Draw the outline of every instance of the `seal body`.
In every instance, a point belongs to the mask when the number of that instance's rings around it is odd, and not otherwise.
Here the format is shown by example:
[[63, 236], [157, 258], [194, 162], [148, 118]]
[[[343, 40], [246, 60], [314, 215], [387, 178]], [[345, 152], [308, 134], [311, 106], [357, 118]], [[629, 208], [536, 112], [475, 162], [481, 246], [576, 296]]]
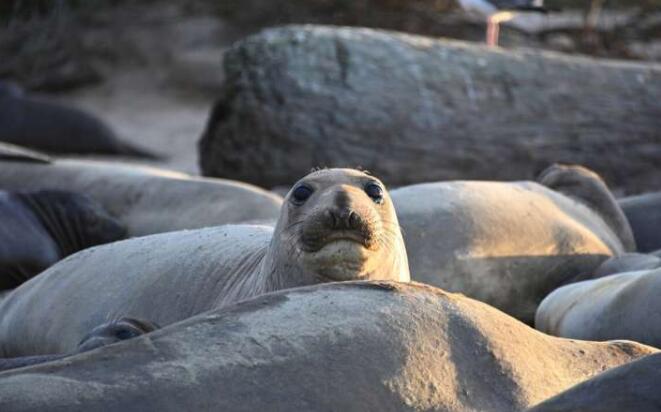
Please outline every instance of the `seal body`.
[[0, 161], [5, 161], [9, 160], [39, 163], [52, 163], [53, 159], [44, 153], [28, 149], [24, 147], [7, 143], [0, 142]]
[[566, 340], [541, 334], [486, 304], [425, 285], [390, 282], [344, 282], [278, 291], [209, 312], [143, 336], [59, 362], [0, 374], [0, 409], [19, 412], [28, 410], [111, 411], [177, 410], [280, 411], [302, 410], [339, 411], [521, 411], [599, 373], [658, 351], [634, 342], [598, 343]]
[[73, 154], [98, 154], [132, 156], [147, 158], [158, 158], [155, 155], [120, 140], [108, 125], [95, 116], [80, 109], [62, 104], [45, 98], [33, 97], [28, 96], [15, 85], [0, 85], [0, 141], [6, 142], [52, 153]]
[[[527, 323], [532, 323], [537, 305], [551, 291], [575, 276], [593, 271], [602, 261], [631, 249], [634, 244], [621, 240], [631, 238], [625, 225], [621, 236], [617, 226], [611, 225], [595, 207], [588, 206], [577, 197], [571, 197], [534, 182], [502, 182], [456, 181], [420, 184], [396, 189], [391, 192], [403, 230], [413, 279], [486, 302]], [[611, 206], [616, 205], [614, 200], [603, 200]]]
[[[123, 318], [116, 321], [111, 321], [98, 326], [88, 333], [78, 345], [76, 352], [74, 354], [81, 353], [126, 340], [152, 332], [160, 327], [152, 322], [128, 318]], [[41, 355], [10, 358], [0, 358], [0, 372], [7, 370], [36, 365], [62, 359], [72, 354], [56, 354], [54, 355]]]
[[0, 290], [13, 289], [63, 258], [82, 249], [124, 238], [125, 230], [116, 220], [109, 215], [97, 204], [84, 196], [73, 193], [58, 191], [15, 192], [0, 191], [0, 269]]
[[86, 332], [110, 319], [125, 317], [145, 319], [165, 326], [208, 310], [271, 291], [326, 282], [352, 280], [386, 280], [409, 281], [406, 253], [392, 202], [379, 180], [360, 172], [347, 169], [331, 169], [313, 173], [298, 182], [286, 199], [276, 226], [233, 225], [141, 237], [86, 250], [66, 259], [15, 290], [0, 300], [0, 351], [5, 357], [68, 352], [73, 350]]
[[561, 393], [529, 410], [529, 412], [573, 412], [577, 411], [590, 412], [616, 412], [625, 411], [648, 412], [657, 412], [661, 403], [661, 392], [658, 387], [659, 372], [661, 368], [661, 354], [652, 354], [624, 365], [609, 370], [600, 374]]
[[619, 200], [619, 204], [626, 215], [634, 234], [639, 252], [647, 253], [661, 249], [661, 192], [657, 192], [628, 197]]
[[610, 258], [604, 262], [591, 274], [584, 279], [579, 279], [582, 280], [595, 279], [615, 274], [627, 272], [647, 270], [661, 268], [661, 257], [652, 254], [626, 253], [621, 255]]
[[21, 160], [0, 159], [0, 190], [68, 190], [86, 194], [98, 202], [127, 228], [128, 236], [138, 236], [184, 229], [192, 229], [231, 223], [275, 221], [279, 215], [282, 198], [251, 185], [222, 179], [200, 178], [156, 168], [117, 164], [108, 162], [81, 160], [54, 160], [38, 163], [31, 157], [24, 156]]
[[564, 286], [554, 291], [542, 301], [536, 313], [535, 326], [538, 330], [556, 336], [597, 341], [617, 339], [629, 339], [655, 346], [661, 346], [661, 326], [658, 321], [661, 308], [659, 297], [661, 293], [661, 269], [648, 270], [622, 273], [576, 283]]

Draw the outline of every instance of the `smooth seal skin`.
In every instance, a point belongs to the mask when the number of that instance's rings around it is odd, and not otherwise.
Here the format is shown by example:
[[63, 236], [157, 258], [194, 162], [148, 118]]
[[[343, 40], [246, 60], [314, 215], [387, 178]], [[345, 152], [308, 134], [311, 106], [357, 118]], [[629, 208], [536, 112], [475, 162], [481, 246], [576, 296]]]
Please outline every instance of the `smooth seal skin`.
[[597, 343], [567, 340], [543, 335], [486, 304], [425, 285], [390, 282], [344, 282], [285, 290], [257, 297], [171, 325], [147, 335], [62, 361], [0, 374], [0, 409], [16, 412], [40, 410], [59, 411], [260, 411], [521, 411], [603, 371], [658, 351], [653, 348], [632, 342]]
[[74, 193], [59, 191], [9, 192], [0, 190], [0, 291], [13, 289], [65, 257], [86, 248], [123, 239], [126, 233], [125, 229], [98, 204], [85, 196]]
[[567, 285], [556, 290], [543, 300], [538, 309], [535, 320], [535, 326], [538, 330], [556, 336], [597, 341], [615, 339], [629, 339], [661, 348], [661, 324], [658, 319], [661, 314], [661, 269], [655, 269], [617, 274]]
[[76, 354], [85, 352], [122, 341], [134, 338], [153, 331], [160, 327], [152, 322], [142, 320], [127, 318], [123, 318], [116, 321], [111, 321], [95, 327], [89, 334], [87, 334], [79, 344], [75, 352], [71, 354], [41, 355], [12, 358], [0, 358], [0, 372], [8, 370], [50, 362], [64, 358]]
[[595, 172], [585, 167], [577, 165], [554, 164], [543, 171], [536, 181], [553, 190], [561, 193], [589, 207], [602, 218], [615, 233], [622, 244], [625, 251], [634, 252], [637, 247], [630, 224], [624, 212], [602, 178]]
[[614, 274], [627, 272], [647, 270], [661, 268], [661, 257], [651, 254], [627, 253], [620, 256], [613, 257], [607, 260], [596, 269], [592, 275], [585, 279], [579, 279], [582, 280], [595, 279]]
[[254, 186], [224, 179], [200, 178], [162, 169], [89, 160], [53, 160], [49, 163], [37, 164], [30, 157], [14, 160], [3, 160], [0, 155], [0, 190], [67, 190], [86, 194], [98, 202], [127, 228], [129, 236], [140, 236], [184, 229], [193, 229], [232, 223], [257, 222], [274, 222], [279, 215], [282, 198]]
[[627, 364], [611, 369], [569, 389], [540, 404], [529, 410], [529, 412], [657, 412], [661, 409], [661, 392], [659, 388], [659, 380], [661, 376], [661, 354], [652, 354]]
[[77, 108], [42, 97], [27, 96], [17, 85], [0, 82], [0, 141], [6, 142], [52, 153], [69, 154], [97, 154], [129, 156], [156, 159], [158, 156], [120, 140], [108, 125], [94, 115]]
[[53, 159], [46, 154], [8, 143], [4, 143], [0, 142], [0, 161], [12, 160], [17, 161], [41, 163], [46, 163], [44, 164], [52, 163]]
[[635, 237], [639, 252], [650, 252], [661, 249], [661, 192], [654, 192], [620, 199], [619, 203], [627, 218], [631, 226]]
[[534, 182], [498, 182], [464, 181], [426, 183], [396, 189], [391, 192], [405, 239], [413, 279], [484, 301], [531, 325], [538, 304], [549, 292], [577, 275], [591, 273], [602, 261], [633, 249], [626, 221], [618, 218], [617, 205], [599, 179], [582, 168], [553, 168], [544, 173], [547, 178], [554, 176], [554, 183], [572, 180], [577, 182], [575, 196], [570, 196], [569, 185], [564, 185], [561, 193]]
[[167, 325], [210, 309], [221, 307], [233, 302], [276, 290], [333, 281], [358, 280], [394, 280], [404, 282], [410, 280], [405, 249], [392, 202], [380, 181], [364, 173], [349, 169], [329, 169], [311, 173], [296, 184], [287, 196], [275, 229], [266, 226], [232, 225], [189, 231], [176, 232], [133, 239], [87, 250], [66, 259], [15, 290], [0, 300], [0, 354], [5, 357], [70, 352], [89, 329], [109, 319], [128, 317], [151, 320], [161, 325]]

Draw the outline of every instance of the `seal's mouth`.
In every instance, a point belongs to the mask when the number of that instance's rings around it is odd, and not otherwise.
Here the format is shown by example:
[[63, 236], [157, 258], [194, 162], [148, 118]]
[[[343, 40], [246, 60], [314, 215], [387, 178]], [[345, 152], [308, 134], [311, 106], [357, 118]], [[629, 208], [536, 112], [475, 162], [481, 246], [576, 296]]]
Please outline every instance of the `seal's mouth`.
[[373, 237], [369, 233], [365, 233], [362, 231], [333, 231], [320, 235], [315, 236], [308, 234], [301, 235], [301, 249], [305, 252], [312, 253], [317, 252], [332, 244], [343, 241], [355, 243], [366, 249], [373, 249], [374, 247]]

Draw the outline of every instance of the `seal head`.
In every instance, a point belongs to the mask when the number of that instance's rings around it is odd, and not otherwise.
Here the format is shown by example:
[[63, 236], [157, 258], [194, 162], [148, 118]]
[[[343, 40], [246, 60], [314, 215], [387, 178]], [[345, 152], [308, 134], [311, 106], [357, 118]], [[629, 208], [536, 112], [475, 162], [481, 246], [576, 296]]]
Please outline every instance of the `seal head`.
[[157, 324], [145, 320], [130, 318], [122, 318], [116, 321], [107, 322], [96, 327], [83, 338], [79, 344], [76, 352], [81, 353], [112, 344], [125, 340], [131, 339], [153, 331], [160, 328]]
[[382, 182], [366, 173], [351, 169], [325, 169], [311, 173], [296, 183], [287, 194], [266, 260], [275, 281], [283, 287], [333, 281], [366, 280], [387, 280], [410, 281], [407, 257], [394, 206]]

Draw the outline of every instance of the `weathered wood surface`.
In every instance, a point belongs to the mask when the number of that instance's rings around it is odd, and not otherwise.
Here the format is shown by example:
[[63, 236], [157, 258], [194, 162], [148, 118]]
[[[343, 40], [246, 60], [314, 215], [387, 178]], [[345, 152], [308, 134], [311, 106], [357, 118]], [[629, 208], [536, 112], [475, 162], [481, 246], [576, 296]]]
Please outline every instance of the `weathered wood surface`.
[[633, 192], [661, 187], [658, 177], [661, 172], [661, 65], [605, 61], [529, 50], [507, 51], [459, 42], [365, 29], [313, 26], [291, 26], [267, 30], [239, 42], [225, 53], [226, 85], [210, 116], [209, 124], [199, 144], [201, 169], [205, 175], [233, 178], [267, 186], [288, 185], [315, 166], [363, 166], [391, 185], [450, 179], [528, 179], [551, 162], [581, 163], [597, 171], [612, 185]]

